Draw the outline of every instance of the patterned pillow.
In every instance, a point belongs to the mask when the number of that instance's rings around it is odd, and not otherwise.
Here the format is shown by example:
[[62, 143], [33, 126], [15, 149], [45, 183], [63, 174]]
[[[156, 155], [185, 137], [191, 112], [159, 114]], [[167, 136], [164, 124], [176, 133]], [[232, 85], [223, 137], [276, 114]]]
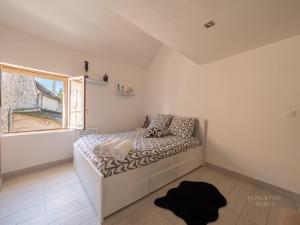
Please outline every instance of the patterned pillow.
[[166, 136], [170, 134], [170, 130], [168, 129], [164, 130], [163, 130], [160, 132], [162, 137]]
[[173, 117], [172, 115], [158, 114], [154, 120], [153, 119], [147, 129], [145, 130], [144, 135], [145, 138], [152, 137], [161, 137], [162, 135], [161, 131], [168, 129], [169, 126], [171, 122]]
[[184, 117], [174, 117], [170, 126], [170, 133], [176, 136], [187, 138], [191, 137], [193, 134], [194, 129], [198, 124], [199, 123], [198, 119], [194, 118]]
[[160, 136], [161, 138], [162, 134], [160, 130], [156, 127], [150, 127], [152, 128], [147, 128], [145, 131], [143, 136], [146, 138], [155, 137], [159, 138]]

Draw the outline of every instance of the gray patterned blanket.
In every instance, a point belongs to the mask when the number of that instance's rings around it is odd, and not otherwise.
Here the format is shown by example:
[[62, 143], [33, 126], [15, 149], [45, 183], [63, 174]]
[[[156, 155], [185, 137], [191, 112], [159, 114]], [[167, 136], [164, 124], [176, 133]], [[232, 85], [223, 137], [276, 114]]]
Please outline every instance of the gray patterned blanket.
[[[148, 165], [152, 163], [179, 153], [187, 151], [193, 147], [200, 146], [200, 142], [198, 138], [194, 137], [188, 138], [184, 138], [171, 135], [166, 136], [161, 138], [144, 138], [143, 135], [144, 130], [137, 130], [139, 131], [126, 132], [103, 135], [89, 135], [81, 138], [75, 142], [76, 148], [84, 154], [99, 170], [102, 174], [106, 177], [128, 171], [129, 170]], [[124, 161], [119, 161], [110, 156], [105, 157], [94, 154], [93, 150], [96, 145], [105, 141], [110, 137], [117, 137], [123, 139], [132, 139], [134, 144], [133, 149], [129, 152]]]

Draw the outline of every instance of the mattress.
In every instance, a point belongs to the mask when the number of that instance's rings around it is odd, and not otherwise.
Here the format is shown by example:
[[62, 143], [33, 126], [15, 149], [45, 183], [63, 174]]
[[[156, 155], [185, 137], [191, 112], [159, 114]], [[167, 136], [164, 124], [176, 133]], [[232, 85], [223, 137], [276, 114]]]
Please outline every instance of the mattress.
[[[107, 177], [151, 164], [165, 158], [173, 156], [173, 155], [188, 151], [193, 148], [200, 146], [200, 140], [196, 137], [184, 138], [176, 136], [170, 135], [160, 138], [144, 138], [143, 135], [144, 130], [139, 130], [135, 131], [101, 135], [89, 135], [81, 138], [75, 142], [75, 148], [87, 157], [104, 176]], [[105, 141], [111, 137], [123, 139], [133, 139], [133, 149], [129, 152], [124, 161], [119, 161], [110, 156], [105, 156], [105, 157], [94, 154], [93, 150], [95, 146]]]

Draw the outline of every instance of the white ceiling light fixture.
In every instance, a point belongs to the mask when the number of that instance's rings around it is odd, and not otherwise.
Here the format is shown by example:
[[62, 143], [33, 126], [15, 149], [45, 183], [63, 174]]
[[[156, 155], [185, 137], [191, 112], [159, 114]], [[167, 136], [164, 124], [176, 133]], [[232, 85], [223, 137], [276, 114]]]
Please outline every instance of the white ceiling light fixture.
[[203, 25], [207, 28], [209, 28], [215, 25], [215, 22], [214, 21], [210, 21], [205, 24]]

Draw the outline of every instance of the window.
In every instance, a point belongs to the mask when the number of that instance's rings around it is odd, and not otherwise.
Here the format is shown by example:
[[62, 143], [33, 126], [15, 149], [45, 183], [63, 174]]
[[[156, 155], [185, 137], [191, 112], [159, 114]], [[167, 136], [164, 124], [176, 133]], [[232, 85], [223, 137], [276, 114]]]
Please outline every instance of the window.
[[85, 77], [79, 77], [69, 78], [68, 76], [52, 73], [24, 68], [19, 67], [6, 64], [0, 64], [1, 68], [1, 98], [2, 110], [1, 114], [2, 122], [2, 133], [10, 133], [47, 130], [62, 129], [69, 127], [80, 129], [84, 129], [84, 113]]

